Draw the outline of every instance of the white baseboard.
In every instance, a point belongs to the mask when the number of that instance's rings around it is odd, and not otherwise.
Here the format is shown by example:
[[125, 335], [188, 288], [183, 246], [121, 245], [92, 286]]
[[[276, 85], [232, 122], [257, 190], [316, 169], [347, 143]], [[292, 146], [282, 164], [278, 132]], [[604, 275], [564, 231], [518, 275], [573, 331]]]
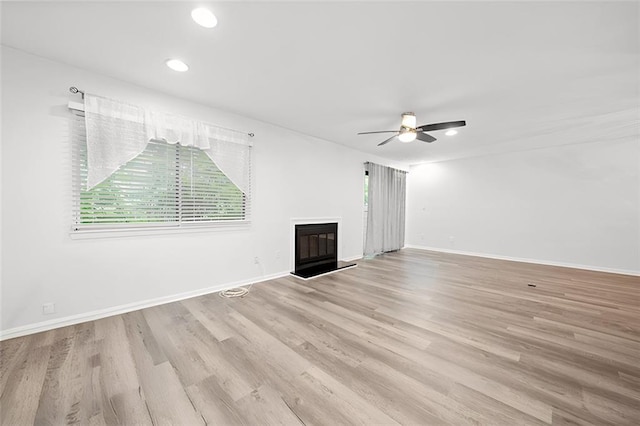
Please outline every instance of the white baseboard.
[[340, 260], [340, 261], [347, 262], [349, 262], [361, 259], [363, 258], [363, 255], [359, 255], [355, 256], [349, 257], [341, 259]]
[[407, 244], [404, 248], [411, 248], [423, 250], [463, 255], [487, 258], [511, 261], [544, 265], [564, 267], [578, 269], [627, 275], [634, 276], [640, 276], [640, 271], [618, 269], [614, 268], [599, 267], [587, 265], [576, 264], [561, 262], [515, 257], [481, 253], [432, 247]]
[[278, 278], [290, 275], [289, 271], [285, 271], [256, 278], [218, 285], [202, 289], [136, 302], [69, 316], [36, 323], [0, 331], [0, 341], [37, 333], [63, 327], [125, 313], [195, 297], [218, 292], [224, 290], [246, 285], [253, 284]]

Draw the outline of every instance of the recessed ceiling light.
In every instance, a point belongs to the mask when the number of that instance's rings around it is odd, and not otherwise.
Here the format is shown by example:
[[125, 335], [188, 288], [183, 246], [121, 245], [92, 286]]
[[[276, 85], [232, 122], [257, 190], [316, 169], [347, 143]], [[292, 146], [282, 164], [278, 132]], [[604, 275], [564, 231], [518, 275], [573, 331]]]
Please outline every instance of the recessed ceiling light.
[[448, 130], [445, 134], [445, 135], [450, 136], [456, 135], [458, 133], [457, 130], [453, 129]]
[[206, 28], [212, 28], [216, 26], [218, 21], [214, 14], [206, 8], [197, 8], [191, 11], [191, 15], [194, 21], [200, 25]]
[[170, 59], [166, 61], [166, 65], [173, 70], [179, 72], [184, 72], [188, 70], [189, 68], [187, 64], [186, 64], [182, 61], [178, 59]]

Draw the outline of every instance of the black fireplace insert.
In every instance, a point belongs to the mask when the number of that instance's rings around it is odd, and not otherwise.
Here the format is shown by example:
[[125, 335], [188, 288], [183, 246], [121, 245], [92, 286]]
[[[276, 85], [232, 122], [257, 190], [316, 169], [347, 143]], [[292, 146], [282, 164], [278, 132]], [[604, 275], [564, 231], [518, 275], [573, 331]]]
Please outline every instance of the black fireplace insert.
[[294, 270], [292, 274], [305, 279], [335, 271], [350, 268], [356, 266], [354, 263], [349, 263], [338, 261], [338, 223], [316, 223], [312, 224], [307, 224], [295, 225], [295, 261]]
[[338, 242], [337, 238], [338, 234], [338, 223], [322, 223], [320, 224], [304, 224], [295, 226], [295, 259], [294, 274], [305, 277], [316, 275], [337, 269], [338, 263]]

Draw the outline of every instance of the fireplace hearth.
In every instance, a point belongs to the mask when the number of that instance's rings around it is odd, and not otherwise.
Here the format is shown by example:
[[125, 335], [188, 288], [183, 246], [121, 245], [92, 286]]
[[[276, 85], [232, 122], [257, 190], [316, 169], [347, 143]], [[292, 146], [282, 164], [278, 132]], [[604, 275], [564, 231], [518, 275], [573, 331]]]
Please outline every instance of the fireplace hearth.
[[307, 279], [312, 277], [331, 272], [347, 267], [354, 266], [354, 264], [346, 265], [339, 265], [338, 258], [338, 223], [314, 223], [312, 224], [299, 224], [295, 225], [295, 252], [294, 269], [293, 274], [299, 277]]

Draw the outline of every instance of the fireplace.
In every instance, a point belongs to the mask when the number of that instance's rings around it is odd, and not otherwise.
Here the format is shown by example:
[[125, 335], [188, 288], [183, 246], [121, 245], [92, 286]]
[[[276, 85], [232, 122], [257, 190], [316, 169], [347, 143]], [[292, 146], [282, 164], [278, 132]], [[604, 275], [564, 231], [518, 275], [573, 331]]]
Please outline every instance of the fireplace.
[[295, 255], [294, 274], [306, 278], [331, 271], [336, 270], [338, 266], [338, 223], [315, 223], [313, 224], [303, 224], [295, 225]]
[[[349, 263], [339, 260], [338, 253], [338, 241], [340, 218], [311, 219], [306, 218], [304, 219], [292, 219], [292, 226], [293, 262], [294, 271], [290, 273], [299, 278], [306, 280], [340, 270], [356, 267], [356, 263]], [[335, 223], [329, 221], [338, 219]]]

